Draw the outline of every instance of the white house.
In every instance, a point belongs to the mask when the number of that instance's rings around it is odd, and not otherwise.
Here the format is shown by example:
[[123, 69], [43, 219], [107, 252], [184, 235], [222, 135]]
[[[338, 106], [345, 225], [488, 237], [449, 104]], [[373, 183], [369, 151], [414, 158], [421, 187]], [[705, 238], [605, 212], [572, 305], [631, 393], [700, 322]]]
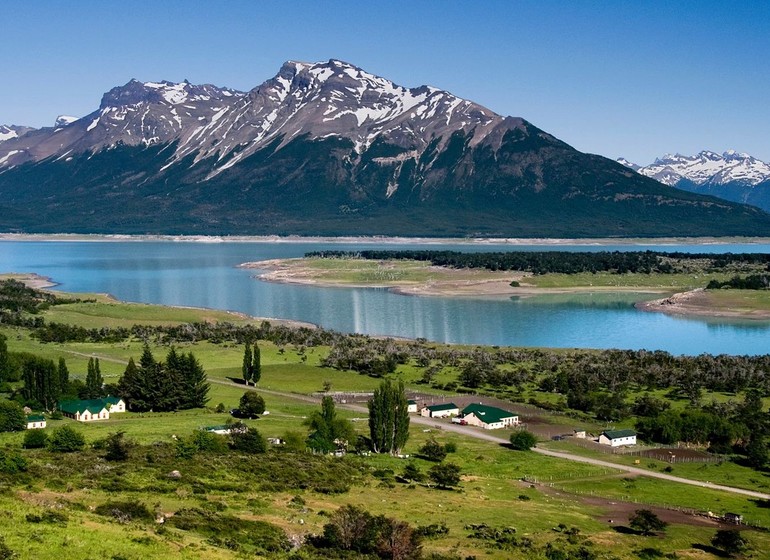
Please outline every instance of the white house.
[[66, 416], [82, 422], [86, 422], [100, 420], [106, 420], [110, 418], [109, 403], [104, 399], [64, 401], [59, 403], [59, 410]]
[[417, 404], [415, 400], [409, 400], [407, 401], [408, 405], [407, 410], [410, 413], [417, 413], [418, 411]]
[[108, 409], [109, 413], [119, 413], [126, 412], [126, 405], [123, 399], [118, 397], [106, 396], [103, 400]]
[[42, 415], [28, 415], [26, 419], [26, 429], [42, 429], [46, 428], [46, 418]]
[[459, 414], [459, 409], [457, 405], [453, 403], [445, 403], [441, 404], [431, 405], [422, 408], [420, 412], [421, 416], [434, 418], [443, 417], [455, 416]]
[[599, 435], [598, 443], [615, 447], [629, 445], [636, 445], [637, 441], [636, 442], [637, 435], [635, 431], [630, 429], [623, 429], [621, 430], [610, 430], [604, 431]]
[[499, 429], [519, 425], [519, 417], [514, 413], [496, 407], [484, 405], [480, 403], [476, 404], [474, 403], [464, 408], [462, 412], [462, 418], [465, 424], [481, 427], [485, 429]]

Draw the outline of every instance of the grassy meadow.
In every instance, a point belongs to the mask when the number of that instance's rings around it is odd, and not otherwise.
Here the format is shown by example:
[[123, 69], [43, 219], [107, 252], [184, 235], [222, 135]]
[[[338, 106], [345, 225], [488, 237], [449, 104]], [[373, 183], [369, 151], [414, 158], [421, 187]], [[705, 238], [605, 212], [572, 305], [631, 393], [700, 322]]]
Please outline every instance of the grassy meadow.
[[[69, 419], [49, 420], [47, 431], [66, 424], [76, 427], [94, 447], [68, 456], [44, 450], [20, 450], [23, 433], [0, 433], [0, 451], [27, 456], [31, 468], [16, 476], [0, 475], [0, 537], [21, 558], [47, 559], [104, 557], [110, 559], [290, 557], [311, 558], [304, 552], [272, 552], [248, 540], [255, 523], [265, 521], [283, 530], [293, 542], [322, 531], [330, 513], [348, 503], [422, 527], [444, 523], [449, 532], [424, 540], [424, 553], [443, 554], [445, 558], [544, 558], [549, 545], [575, 552], [582, 546], [596, 558], [619, 559], [652, 558], [717, 558], [706, 546], [719, 526], [678, 514], [664, 535], [646, 537], [618, 530], [635, 508], [652, 507], [663, 516], [668, 508], [741, 513], [758, 526], [770, 527], [770, 510], [764, 503], [730, 494], [625, 474], [615, 470], [522, 452], [441, 429], [412, 424], [404, 458], [381, 455], [335, 458], [277, 448], [264, 455], [244, 456], [230, 452], [202, 451], [189, 458], [175, 453], [175, 442], [206, 426], [225, 424], [230, 414], [214, 412], [220, 402], [226, 411], [236, 407], [246, 388], [232, 380], [241, 378], [242, 346], [229, 343], [202, 342], [176, 345], [177, 350], [196, 354], [211, 381], [209, 407], [173, 413], [117, 413], [107, 421], [82, 424]], [[260, 341], [263, 374], [256, 390], [263, 393], [269, 414], [245, 422], [267, 437], [283, 437], [294, 432], [307, 436], [306, 419], [320, 406], [307, 397], [330, 383], [331, 391], [370, 392], [380, 384], [379, 378], [319, 367], [326, 347], [299, 349]], [[96, 302], [59, 305], [44, 311], [44, 319], [90, 327], [216, 321], [247, 322], [243, 317], [216, 311], [115, 303], [99, 297]], [[71, 376], [84, 378], [88, 359], [98, 356], [106, 383], [116, 383], [130, 357], [140, 358], [143, 342], [39, 344], [25, 329], [2, 327], [9, 349], [67, 361]], [[446, 459], [460, 466], [463, 477], [457, 490], [443, 490], [396, 480], [408, 463], [425, 473], [434, 464], [415, 455], [430, 437], [457, 447]], [[765, 489], [767, 477], [734, 464], [674, 465], [673, 474], [730, 485]], [[107, 462], [99, 445], [108, 435], [121, 431], [135, 444], [126, 463]], [[473, 523], [500, 529], [516, 527], [517, 546], [471, 537]], [[451, 395], [416, 383], [422, 370], [409, 364], [400, 366], [392, 378], [403, 379], [409, 388]], [[338, 406], [338, 415], [351, 420], [357, 434], [369, 433], [364, 414]], [[128, 503], [146, 505], [152, 517], [127, 519], [114, 514]], [[770, 548], [770, 534], [758, 529], [744, 532], [757, 552]], [[203, 512], [211, 526], [178, 523], [185, 512]], [[593, 453], [565, 442], [547, 442], [550, 448], [582, 454]], [[594, 453], [598, 458], [631, 465], [635, 458]], [[668, 464], [642, 458], [640, 466], [660, 471]], [[162, 360], [169, 346], [150, 345], [155, 357]], [[542, 422], [574, 422], [556, 415], [542, 414]], [[437, 380], [455, 381], [456, 372], [448, 367]], [[216, 522], [232, 529], [212, 530]], [[620, 512], [618, 503], [630, 502]], [[169, 476], [178, 469], [180, 478]]]

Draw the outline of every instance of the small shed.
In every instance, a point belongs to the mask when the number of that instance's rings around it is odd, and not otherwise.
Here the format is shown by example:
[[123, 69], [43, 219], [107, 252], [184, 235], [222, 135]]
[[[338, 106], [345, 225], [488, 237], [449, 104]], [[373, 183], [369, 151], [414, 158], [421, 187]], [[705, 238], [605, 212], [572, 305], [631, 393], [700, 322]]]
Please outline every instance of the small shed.
[[728, 523], [732, 523], [733, 524], [738, 525], [742, 524], [743, 520], [743, 516], [740, 514], [727, 512], [724, 516], [724, 521]]
[[31, 414], [26, 417], [26, 429], [42, 429], [46, 428], [46, 419], [42, 414], [38, 415]]
[[410, 400], [407, 400], [408, 408], [407, 406], [407, 411], [410, 413], [417, 413], [418, 409], [416, 400]]
[[630, 429], [623, 429], [621, 430], [607, 430], [602, 432], [599, 437], [598, 443], [615, 447], [629, 445], [636, 445], [637, 441], [636, 442], [637, 435], [635, 431]]
[[434, 418], [454, 416], [459, 415], [459, 407], [453, 403], [445, 403], [426, 406], [421, 409], [421, 416]]
[[573, 432], [573, 437], [580, 439], [586, 439], [587, 435], [586, 430], [582, 429], [574, 429]]
[[203, 428], [203, 431], [220, 435], [230, 435], [232, 430], [230, 425], [219, 425], [215, 426], [208, 426]]

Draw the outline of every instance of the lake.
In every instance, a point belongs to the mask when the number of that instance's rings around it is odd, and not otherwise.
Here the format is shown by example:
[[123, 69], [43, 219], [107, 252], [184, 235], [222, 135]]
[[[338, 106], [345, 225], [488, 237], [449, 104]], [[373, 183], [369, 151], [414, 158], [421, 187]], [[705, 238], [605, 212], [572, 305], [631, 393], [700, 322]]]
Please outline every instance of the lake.
[[[301, 320], [339, 331], [426, 339], [448, 343], [575, 348], [610, 348], [664, 350], [677, 354], [764, 354], [770, 351], [770, 322], [742, 322], [723, 319], [689, 319], [639, 311], [633, 308], [633, 296], [598, 294], [489, 299], [400, 296], [385, 289], [331, 288], [266, 283], [253, 278], [258, 271], [235, 268], [243, 262], [303, 256], [305, 252], [326, 249], [353, 250], [365, 248], [436, 248], [436, 245], [308, 242], [67, 241], [0, 241], [0, 272], [32, 272], [52, 278], [63, 291], [107, 293], [126, 301], [234, 310], [256, 316]], [[768, 244], [650, 245], [530, 245], [457, 244], [441, 246], [449, 250], [473, 251], [522, 250], [655, 250], [699, 252], [770, 252]]]

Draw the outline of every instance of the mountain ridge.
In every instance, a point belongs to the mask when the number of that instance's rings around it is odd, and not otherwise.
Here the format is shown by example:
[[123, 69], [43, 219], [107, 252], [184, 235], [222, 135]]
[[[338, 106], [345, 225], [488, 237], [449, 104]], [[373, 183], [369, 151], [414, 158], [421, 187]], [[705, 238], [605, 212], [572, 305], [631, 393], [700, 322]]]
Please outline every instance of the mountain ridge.
[[105, 93], [97, 111], [61, 126], [33, 130], [0, 143], [0, 227], [7, 230], [124, 233], [309, 234], [525, 236], [750, 235], [770, 235], [770, 215], [743, 206], [673, 190], [601, 156], [581, 153], [520, 117], [505, 117], [475, 103], [431, 86], [407, 88], [334, 58], [323, 63], [286, 62], [275, 76], [246, 92], [210, 85], [132, 80]]

